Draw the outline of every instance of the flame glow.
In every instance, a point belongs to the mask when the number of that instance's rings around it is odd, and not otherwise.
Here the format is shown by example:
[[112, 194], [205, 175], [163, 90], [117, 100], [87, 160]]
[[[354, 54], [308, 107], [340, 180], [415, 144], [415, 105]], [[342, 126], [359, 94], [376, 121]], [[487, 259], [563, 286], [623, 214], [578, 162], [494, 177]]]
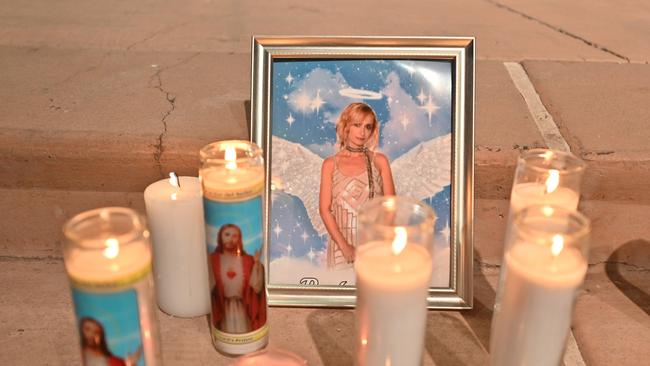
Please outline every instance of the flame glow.
[[551, 217], [553, 215], [554, 211], [554, 209], [552, 207], [548, 206], [544, 206], [543, 208], [542, 206], [542, 213], [547, 217]]
[[392, 252], [396, 255], [400, 254], [404, 249], [406, 247], [407, 239], [407, 233], [405, 228], [403, 227], [397, 227], [394, 229], [395, 233], [395, 237], [392, 243]]
[[171, 200], [177, 200], [177, 193], [175, 192], [170, 195]]
[[557, 256], [562, 252], [564, 245], [564, 240], [562, 236], [558, 234], [557, 234], [553, 236], [552, 241], [551, 252], [553, 256]]
[[553, 151], [549, 150], [548, 150], [543, 154], [545, 163], [548, 163], [553, 157]]
[[231, 146], [227, 146], [225, 150], [224, 157], [226, 161], [226, 166], [225, 164], [226, 169], [231, 170], [233, 170], [237, 168], [237, 162], [236, 164], [237, 156], [235, 147]]
[[175, 172], [170, 172], [169, 175], [169, 183], [173, 186], [177, 188], [180, 188], [179, 179]]
[[117, 239], [113, 238], [109, 238], [105, 240], [106, 246], [107, 247], [103, 250], [103, 254], [106, 258], [113, 259], [119, 254], [119, 242]]
[[559, 185], [559, 171], [555, 169], [551, 169], [550, 171], [549, 169], [549, 176], [546, 181], [546, 193], [551, 193], [555, 191]]

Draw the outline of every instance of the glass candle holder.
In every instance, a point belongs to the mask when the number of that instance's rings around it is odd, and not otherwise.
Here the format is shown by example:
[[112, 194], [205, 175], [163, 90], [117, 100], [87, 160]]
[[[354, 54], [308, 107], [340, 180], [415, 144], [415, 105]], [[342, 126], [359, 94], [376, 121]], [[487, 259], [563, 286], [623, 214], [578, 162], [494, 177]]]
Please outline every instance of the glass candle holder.
[[357, 294], [356, 315], [356, 365], [420, 365], [422, 360], [427, 310], [427, 296], [432, 273], [432, 253], [435, 216], [431, 208], [415, 200], [394, 196], [379, 196], [366, 203], [359, 212], [359, 243], [356, 249], [355, 269]]
[[211, 301], [211, 333], [214, 346], [220, 352], [231, 355], [239, 355], [252, 352], [264, 347], [268, 343], [267, 306], [262, 235], [262, 197], [264, 185], [264, 169], [261, 149], [252, 142], [235, 140], [216, 142], [203, 147], [200, 152], [201, 164], [200, 168], [208, 255]]
[[161, 365], [155, 309], [153, 298], [152, 261], [148, 232], [142, 218], [134, 211], [128, 208], [110, 207], [96, 209], [78, 214], [65, 224], [63, 230], [67, 239], [64, 249], [65, 266], [70, 281], [81, 346], [83, 365], [102, 363], [109, 364], [120, 361], [135, 365]]
[[545, 149], [533, 149], [525, 152], [519, 157], [511, 193], [510, 204], [510, 223], [514, 214], [528, 206], [538, 204], [556, 205], [574, 210], [577, 208], [580, 195], [580, 187], [584, 171], [586, 166], [585, 162], [569, 152], [564, 152]]
[[588, 252], [590, 228], [589, 220], [579, 212], [558, 206], [536, 205], [522, 209], [515, 216], [503, 263], [492, 323], [490, 342], [490, 353], [491, 365], [497, 366], [520, 365], [560, 365], [570, 326], [574, 304], [588, 267]]

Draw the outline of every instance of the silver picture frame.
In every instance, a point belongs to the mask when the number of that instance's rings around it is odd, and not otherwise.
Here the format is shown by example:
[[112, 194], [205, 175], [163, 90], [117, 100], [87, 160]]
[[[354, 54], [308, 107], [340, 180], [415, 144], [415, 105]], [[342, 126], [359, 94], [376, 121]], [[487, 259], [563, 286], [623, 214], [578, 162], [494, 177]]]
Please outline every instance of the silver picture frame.
[[[274, 87], [293, 83], [291, 74], [284, 78], [274, 77], [274, 70], [285, 63], [350, 61], [369, 62], [402, 60], [410, 62], [438, 61], [449, 64], [451, 79], [449, 112], [450, 130], [450, 185], [448, 196], [449, 213], [446, 233], [449, 243], [448, 286], [430, 287], [428, 295], [428, 308], [433, 309], [471, 309], [473, 302], [473, 227], [474, 115], [475, 39], [471, 37], [301, 37], [254, 36], [252, 40], [251, 139], [264, 150], [266, 186], [263, 206], [264, 216], [263, 234], [265, 253], [266, 284], [269, 305], [275, 306], [320, 307], [355, 307], [355, 288], [351, 286], [331, 284], [317, 285], [318, 281], [309, 280], [298, 283], [274, 283], [271, 243], [277, 232], [271, 228], [273, 183], [273, 115]], [[429, 124], [432, 114], [429, 110]]]

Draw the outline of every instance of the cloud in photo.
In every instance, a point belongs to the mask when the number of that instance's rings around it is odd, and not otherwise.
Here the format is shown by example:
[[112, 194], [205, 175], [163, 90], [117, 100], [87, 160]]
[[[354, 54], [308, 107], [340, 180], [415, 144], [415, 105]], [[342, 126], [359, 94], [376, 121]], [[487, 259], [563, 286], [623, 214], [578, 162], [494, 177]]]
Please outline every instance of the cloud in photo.
[[420, 108], [419, 103], [406, 91], [400, 86], [400, 79], [396, 72], [391, 72], [386, 79], [386, 84], [382, 92], [388, 99], [389, 120], [384, 126], [381, 132], [384, 138], [384, 143], [380, 149], [392, 159], [415, 146], [422, 141], [429, 140], [435, 136], [435, 131], [430, 125], [428, 116], [424, 110]]

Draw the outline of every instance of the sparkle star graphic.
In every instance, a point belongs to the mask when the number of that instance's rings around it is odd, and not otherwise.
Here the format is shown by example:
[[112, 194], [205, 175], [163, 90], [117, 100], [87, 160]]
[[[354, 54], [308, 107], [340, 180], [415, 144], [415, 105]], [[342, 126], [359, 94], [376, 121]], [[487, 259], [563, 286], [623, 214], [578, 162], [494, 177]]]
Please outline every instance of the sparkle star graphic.
[[317, 93], [316, 97], [311, 101], [311, 107], [312, 111], [315, 110], [317, 115], [319, 112], [320, 107], [322, 107], [325, 103], [325, 102], [320, 96], [320, 90], [318, 90]]
[[423, 90], [422, 88], [417, 98], [420, 102], [420, 103], [422, 106], [427, 98], [427, 95], [424, 94]]
[[278, 236], [279, 238], [280, 233], [283, 231], [279, 224], [279, 223], [276, 222], [276, 225], [273, 230], [275, 233], [277, 238]]
[[307, 231], [303, 231], [302, 235], [301, 236], [302, 240], [303, 238], [303, 242], [307, 242], [306, 241], [309, 237], [309, 235], [305, 232]]
[[288, 244], [286, 248], [288, 256], [290, 256], [293, 249], [291, 245], [292, 244]]
[[439, 107], [432, 102], [432, 98], [431, 94], [429, 94], [427, 103], [421, 107], [420, 108], [425, 110], [428, 114], [429, 124], [431, 124], [431, 118], [433, 113], [439, 109]]
[[288, 84], [291, 84], [294, 79], [294, 78], [290, 72], [287, 77], [285, 79]]
[[286, 122], [289, 124], [290, 128], [295, 121], [295, 118], [293, 117], [291, 113], [290, 113], [286, 120]]
[[310, 250], [307, 255], [307, 257], [311, 260], [309, 261], [313, 261], [316, 256], [316, 254], [313, 250], [313, 248], [310, 248]]

